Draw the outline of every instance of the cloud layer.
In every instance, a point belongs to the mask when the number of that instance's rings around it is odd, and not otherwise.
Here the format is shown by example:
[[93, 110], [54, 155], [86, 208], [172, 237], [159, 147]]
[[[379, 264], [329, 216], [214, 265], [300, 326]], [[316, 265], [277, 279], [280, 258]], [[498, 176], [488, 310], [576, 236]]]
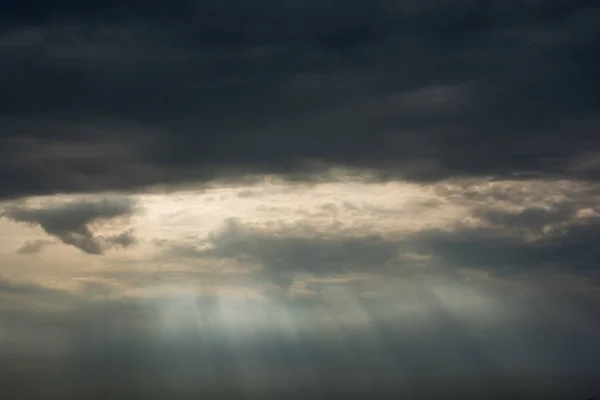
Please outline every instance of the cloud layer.
[[598, 173], [598, 77], [598, 4], [594, 1], [541, 1], [506, 4], [498, 1], [352, 2], [306, 0], [287, 5], [277, 2], [198, 2], [190, 0], [166, 4], [129, 2], [119, 6], [112, 3], [82, 7], [66, 2], [29, 11], [15, 5], [4, 17], [11, 19], [0, 39], [0, 53], [4, 59], [1, 84], [2, 91], [0, 196], [132, 188], [147, 184], [203, 181], [227, 177], [239, 179], [250, 173], [274, 173], [305, 180], [331, 166], [374, 169], [384, 177], [394, 176], [419, 181], [436, 180], [452, 176], [557, 176], [596, 180]]

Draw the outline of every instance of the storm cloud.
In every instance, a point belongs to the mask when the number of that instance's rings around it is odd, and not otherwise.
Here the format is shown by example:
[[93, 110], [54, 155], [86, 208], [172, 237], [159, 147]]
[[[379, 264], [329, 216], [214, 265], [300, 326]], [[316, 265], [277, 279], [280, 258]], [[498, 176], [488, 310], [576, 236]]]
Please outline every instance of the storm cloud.
[[0, 195], [6, 197], [67, 191], [130, 190], [144, 185], [210, 181], [216, 179], [240, 179], [255, 173], [274, 173], [293, 179], [311, 180], [315, 174], [337, 166], [369, 170], [378, 177], [430, 181], [455, 176], [512, 177], [534, 176], [597, 180], [598, 128], [598, 66], [599, 10], [597, 1], [460, 2], [322, 1], [304, 0], [293, 4], [265, 1], [248, 4], [234, 0], [219, 2], [189, 0], [166, 3], [94, 3], [83, 7], [67, 2], [32, 9], [12, 4], [3, 15], [7, 23], [0, 37], [1, 77]]

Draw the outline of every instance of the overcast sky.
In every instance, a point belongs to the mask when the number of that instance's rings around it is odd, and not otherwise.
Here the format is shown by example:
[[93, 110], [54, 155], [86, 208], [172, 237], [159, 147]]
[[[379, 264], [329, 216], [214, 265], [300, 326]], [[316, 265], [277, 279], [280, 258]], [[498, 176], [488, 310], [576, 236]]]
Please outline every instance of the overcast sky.
[[600, 395], [600, 311], [600, 18], [599, 0], [291, 0], [199, 0], [143, 1], [9, 0], [0, 4], [0, 372], [1, 392], [16, 398], [257, 398], [499, 398], [587, 399]]

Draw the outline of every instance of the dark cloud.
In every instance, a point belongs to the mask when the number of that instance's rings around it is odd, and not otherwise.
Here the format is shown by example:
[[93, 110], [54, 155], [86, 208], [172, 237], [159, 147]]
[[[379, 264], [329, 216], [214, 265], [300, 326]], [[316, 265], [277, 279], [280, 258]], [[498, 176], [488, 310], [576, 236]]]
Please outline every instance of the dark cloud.
[[327, 276], [350, 272], [388, 269], [398, 256], [398, 242], [390, 241], [375, 236], [371, 237], [344, 238], [334, 237], [328, 238], [321, 235], [296, 235], [292, 232], [282, 232], [281, 236], [277, 234], [264, 232], [245, 226], [237, 220], [229, 220], [221, 230], [214, 232], [203, 247], [178, 244], [169, 247], [167, 257], [176, 257], [204, 259], [218, 258], [233, 259], [258, 264], [262, 267], [267, 278], [285, 286], [289, 285], [297, 274], [306, 273]]
[[134, 235], [132, 230], [128, 230], [130, 231], [125, 231], [119, 234], [115, 235], [108, 236], [103, 238], [106, 247], [116, 247], [124, 249], [128, 248], [136, 244], [137, 240]]
[[3, 17], [6, 22], [0, 38], [1, 76], [0, 196], [7, 197], [38, 193], [127, 189], [149, 184], [197, 181], [228, 177], [238, 178], [253, 172], [282, 174], [292, 178], [310, 179], [313, 173], [329, 165], [375, 168], [385, 177], [399, 177], [421, 181], [456, 176], [557, 176], [596, 180], [599, 170], [586, 160], [598, 152], [598, 45], [598, 2], [594, 0], [513, 2], [437, 1], [420, 2], [311, 0], [291, 3], [264, 1], [249, 4], [235, 0], [222, 1], [176, 1], [172, 2], [92, 2], [83, 6], [67, 0], [26, 8], [13, 1]]
[[493, 212], [489, 217], [502, 224], [488, 228], [464, 228], [446, 232], [438, 231], [421, 232], [411, 239], [411, 246], [420, 253], [437, 257], [443, 262], [453, 266], [489, 269], [498, 274], [516, 275], [546, 268], [586, 275], [595, 273], [598, 269], [599, 250], [595, 240], [600, 231], [600, 219], [591, 218], [549, 231], [535, 238], [514, 234], [524, 229], [531, 229], [539, 234], [542, 227], [551, 225], [559, 216], [537, 209], [530, 209], [517, 214]]
[[113, 236], [103, 237], [95, 233], [93, 224], [105, 222], [112, 219], [130, 216], [134, 211], [134, 205], [131, 200], [122, 198], [60, 203], [51, 204], [45, 207], [32, 207], [17, 205], [12, 205], [5, 207], [0, 216], [16, 222], [39, 226], [48, 234], [57, 238], [62, 242], [75, 247], [86, 253], [93, 254], [101, 254], [108, 248], [117, 246], [122, 247], [129, 247], [136, 242], [129, 231]]

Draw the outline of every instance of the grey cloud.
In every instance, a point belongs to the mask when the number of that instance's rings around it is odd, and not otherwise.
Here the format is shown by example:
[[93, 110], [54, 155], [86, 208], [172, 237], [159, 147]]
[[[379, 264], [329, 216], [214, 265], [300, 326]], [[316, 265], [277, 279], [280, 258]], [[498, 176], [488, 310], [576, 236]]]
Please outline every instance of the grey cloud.
[[30, 240], [24, 243], [17, 251], [17, 253], [27, 255], [36, 254], [42, 251], [44, 247], [52, 244], [52, 241], [39, 239], [40, 240]]
[[125, 249], [135, 245], [138, 242], [133, 233], [133, 231], [129, 230], [116, 235], [108, 236], [103, 238], [106, 247], [115, 247]]
[[[411, 238], [411, 244], [419, 253], [430, 255], [449, 265], [460, 267], [470, 267], [488, 269], [499, 275], [516, 275], [546, 268], [559, 270], [587, 276], [598, 269], [599, 250], [595, 240], [600, 231], [600, 219], [592, 218], [586, 221], [577, 223], [546, 233], [535, 240], [528, 241], [525, 237], [515, 234], [501, 225], [489, 228], [465, 228], [447, 232], [433, 231], [422, 232]], [[547, 213], [537, 210], [520, 213], [523, 220], [519, 223], [519, 215], [504, 215], [500, 219], [509, 220], [517, 226], [532, 226], [536, 229], [543, 225], [552, 221], [552, 215], [547, 219], [540, 219]]]
[[398, 256], [398, 243], [377, 237], [340, 238], [336, 237], [329, 238], [317, 235], [309, 236], [295, 236], [289, 232], [282, 232], [281, 236], [276, 234], [264, 233], [246, 226], [235, 220], [230, 220], [221, 230], [214, 232], [206, 243], [209, 247], [198, 248], [186, 245], [175, 245], [168, 251], [168, 256], [178, 256], [190, 258], [228, 258], [257, 263], [262, 266], [266, 277], [285, 286], [289, 285], [298, 273], [308, 273], [320, 275], [330, 275], [359, 270], [384, 270], [390, 266]]
[[259, 192], [251, 190], [242, 190], [237, 193], [237, 194], [238, 197], [243, 198], [252, 198], [261, 197], [263, 194]]
[[130, 216], [134, 211], [134, 205], [131, 200], [124, 198], [113, 198], [109, 199], [90, 201], [81, 201], [51, 204], [47, 206], [37, 208], [18, 205], [7, 206], [0, 215], [5, 218], [17, 222], [40, 226], [48, 234], [55, 237], [65, 244], [71, 245], [86, 253], [93, 254], [101, 254], [108, 248], [116, 246], [127, 247], [134, 244], [130, 232], [125, 232], [112, 237], [104, 238], [95, 233], [93, 227], [94, 223], [102, 223], [116, 218]]
[[549, 230], [562, 229], [561, 224], [572, 224], [576, 216], [577, 212], [581, 209], [580, 205], [563, 203], [549, 208], [537, 207], [526, 208], [518, 212], [510, 212], [502, 210], [478, 210], [474, 214], [495, 227], [535, 234], [542, 234]]
[[[356, 1], [307, 1], [291, 4], [270, 1], [248, 4], [233, 0], [224, 3], [181, 1], [168, 5], [108, 4], [80, 8], [67, 1], [51, 8], [42, 4], [35, 13], [16, 6], [5, 17], [14, 15], [0, 39], [2, 105], [0, 149], [0, 197], [47, 193], [135, 188], [151, 184], [242, 178], [249, 173], [275, 173], [294, 179], [312, 180], [314, 173], [332, 165], [376, 169], [380, 176], [424, 181], [456, 176], [559, 176], [567, 178], [596, 179], [595, 171], [574, 167], [584, 154], [597, 151], [598, 109], [600, 105], [597, 89], [598, 4], [594, 1], [505, 3], [497, 1], [426, 2]], [[115, 148], [74, 160], [72, 151], [47, 152], [49, 141], [55, 148]]]

